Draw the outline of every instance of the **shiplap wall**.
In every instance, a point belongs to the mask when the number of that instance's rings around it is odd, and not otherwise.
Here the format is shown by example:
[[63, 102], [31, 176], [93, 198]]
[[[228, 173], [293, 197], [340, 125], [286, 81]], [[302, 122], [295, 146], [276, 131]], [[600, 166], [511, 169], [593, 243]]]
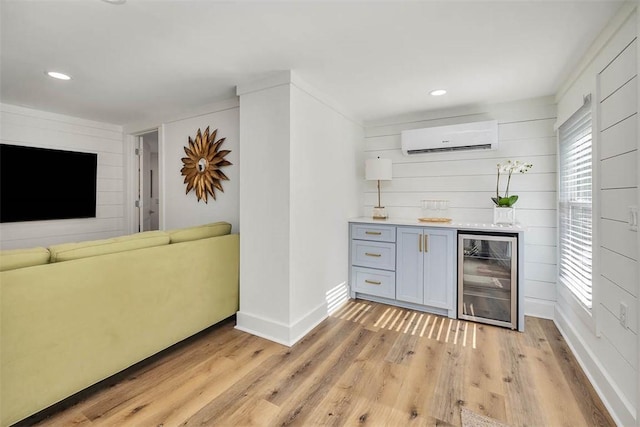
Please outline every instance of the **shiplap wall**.
[[[4, 144], [18, 145], [76, 151], [98, 153], [97, 178], [97, 207], [96, 218], [25, 222], [21, 223], [0, 223], [0, 249], [27, 248], [37, 246], [47, 246], [59, 243], [90, 240], [116, 236], [124, 234], [123, 183], [123, 135], [121, 126], [102, 123], [5, 104], [0, 104], [0, 141]], [[33, 193], [35, 198], [39, 192], [46, 191], [47, 185], [55, 185], [55, 177], [51, 177], [51, 181], [42, 183], [25, 183], [24, 191]]]
[[[637, 190], [638, 186], [637, 83], [637, 40], [635, 39], [598, 74], [600, 86], [598, 101], [600, 138], [599, 143], [600, 182], [599, 189], [600, 213], [600, 257], [599, 265], [600, 278], [595, 295], [600, 306], [597, 315], [598, 326], [603, 338], [609, 341], [618, 354], [618, 360], [627, 372], [637, 374], [638, 367], [637, 348], [637, 301], [639, 289], [637, 233], [629, 229], [629, 207], [638, 205]], [[626, 304], [628, 308], [627, 328], [620, 324], [620, 303]], [[628, 384], [624, 391], [628, 396], [633, 394], [632, 384]]]
[[[636, 425], [638, 385], [637, 325], [638, 299], [638, 233], [628, 229], [628, 207], [638, 202], [637, 188], [638, 184], [637, 75], [637, 4], [627, 3], [601, 34], [572, 76], [563, 85], [556, 98], [561, 119], [559, 124], [579, 108], [584, 95], [592, 93], [592, 106], [594, 157], [593, 309], [589, 314], [577, 301], [565, 286], [558, 284], [556, 311], [554, 321], [618, 425]], [[628, 328], [619, 323], [620, 301], [628, 305]]]
[[[424, 199], [450, 199], [450, 216], [457, 222], [491, 223], [493, 219], [493, 203], [490, 197], [495, 196], [497, 163], [509, 160], [519, 160], [533, 163], [530, 173], [513, 175], [509, 192], [520, 196], [516, 206], [517, 220], [528, 227], [525, 237], [525, 314], [552, 318], [556, 294], [556, 138], [553, 126], [556, 120], [556, 107], [553, 98], [546, 97], [504, 104], [427, 113], [367, 123], [365, 134], [365, 158], [390, 158], [393, 164], [392, 181], [381, 182], [381, 202], [387, 209], [391, 218], [418, 218], [421, 212], [420, 201]], [[484, 120], [495, 119], [499, 122], [499, 148], [495, 150], [467, 151], [404, 156], [401, 151], [401, 130], [412, 129]], [[368, 181], [365, 192], [365, 216], [371, 215], [372, 208], [377, 202], [376, 181]], [[503, 180], [501, 184], [502, 193], [507, 182]]]

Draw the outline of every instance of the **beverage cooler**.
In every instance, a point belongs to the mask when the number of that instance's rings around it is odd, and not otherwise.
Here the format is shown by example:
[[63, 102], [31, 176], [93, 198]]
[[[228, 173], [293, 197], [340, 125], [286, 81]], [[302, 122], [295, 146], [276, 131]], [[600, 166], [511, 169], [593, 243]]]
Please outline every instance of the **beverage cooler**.
[[518, 248], [517, 235], [508, 233], [492, 234], [465, 232], [461, 231], [458, 235], [458, 318], [514, 329], [518, 329], [518, 315], [517, 311], [518, 291]]

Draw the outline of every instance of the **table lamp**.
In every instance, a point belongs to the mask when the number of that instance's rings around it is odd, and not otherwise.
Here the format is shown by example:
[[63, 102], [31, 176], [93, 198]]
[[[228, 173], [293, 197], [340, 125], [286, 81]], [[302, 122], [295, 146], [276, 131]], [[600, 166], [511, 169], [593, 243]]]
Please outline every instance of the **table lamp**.
[[380, 197], [380, 180], [392, 180], [392, 161], [389, 159], [383, 159], [379, 158], [373, 159], [367, 159], [365, 165], [365, 180], [377, 180], [378, 204], [373, 209], [373, 220], [386, 220], [388, 217], [385, 207], [381, 206]]

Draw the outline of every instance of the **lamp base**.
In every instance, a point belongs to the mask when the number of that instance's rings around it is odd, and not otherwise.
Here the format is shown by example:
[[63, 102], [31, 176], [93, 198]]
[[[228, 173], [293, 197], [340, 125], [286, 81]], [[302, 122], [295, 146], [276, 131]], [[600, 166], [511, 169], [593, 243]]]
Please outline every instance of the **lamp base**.
[[388, 215], [385, 207], [377, 206], [373, 208], [373, 213], [372, 218], [375, 220], [384, 220], [388, 219]]

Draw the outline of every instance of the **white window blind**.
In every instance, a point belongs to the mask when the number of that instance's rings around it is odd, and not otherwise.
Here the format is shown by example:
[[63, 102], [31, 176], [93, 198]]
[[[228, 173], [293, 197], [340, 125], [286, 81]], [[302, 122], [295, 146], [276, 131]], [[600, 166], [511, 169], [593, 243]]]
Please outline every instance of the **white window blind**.
[[585, 104], [562, 125], [559, 130], [559, 235], [559, 279], [588, 310], [592, 309], [592, 124], [590, 95], [585, 100]]

